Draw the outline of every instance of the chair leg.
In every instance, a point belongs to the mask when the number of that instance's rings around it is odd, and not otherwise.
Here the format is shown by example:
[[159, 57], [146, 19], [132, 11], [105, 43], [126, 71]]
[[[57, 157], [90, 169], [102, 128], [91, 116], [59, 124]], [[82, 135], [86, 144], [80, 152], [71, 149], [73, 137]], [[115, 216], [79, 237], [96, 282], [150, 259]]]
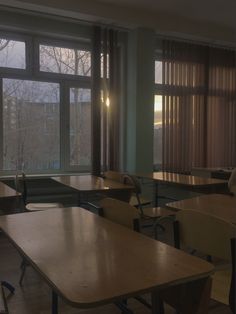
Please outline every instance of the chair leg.
[[152, 305], [147, 302], [143, 297], [139, 296], [138, 296], [134, 298], [142, 304], [146, 306], [147, 308], [152, 309]]
[[[7, 288], [10, 292], [12, 294], [14, 293], [15, 289], [11, 284], [5, 281], [2, 281], [0, 282], [1, 286], [1, 291], [3, 302], [4, 310], [3, 308], [3, 313], [8, 314], [9, 312], [8, 313], [8, 309], [5, 293], [4, 288]], [[0, 308], [0, 311], [2, 314], [1, 310]]]
[[15, 289], [11, 284], [5, 281], [1, 281], [1, 285], [8, 289], [12, 294], [14, 293]]
[[21, 270], [21, 274], [19, 282], [19, 285], [22, 286], [23, 279], [25, 274], [26, 268], [28, 265], [28, 264], [24, 258], [21, 263], [21, 267], [20, 265]]
[[152, 314], [164, 314], [164, 302], [160, 298], [158, 292], [154, 291], [153, 291], [151, 295], [152, 303]]
[[115, 302], [114, 304], [120, 309], [122, 314], [134, 314], [134, 312], [127, 307], [123, 302]]

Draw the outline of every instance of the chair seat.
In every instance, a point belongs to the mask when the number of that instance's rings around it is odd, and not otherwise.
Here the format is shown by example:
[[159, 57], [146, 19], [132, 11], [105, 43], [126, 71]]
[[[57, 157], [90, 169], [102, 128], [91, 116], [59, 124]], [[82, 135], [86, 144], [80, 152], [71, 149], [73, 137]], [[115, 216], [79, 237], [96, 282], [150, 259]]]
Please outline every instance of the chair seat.
[[153, 218], [165, 217], [172, 216], [173, 216], [177, 213], [174, 211], [170, 210], [166, 208], [160, 207], [144, 207], [143, 210], [143, 214], [148, 217]]
[[216, 271], [213, 277], [212, 287], [211, 298], [217, 301], [227, 305], [229, 304], [229, 294], [231, 281], [231, 277], [232, 273], [231, 269], [228, 269], [224, 270]]
[[[137, 196], [136, 195], [132, 195], [129, 201], [129, 204], [135, 207], [138, 207], [139, 205], [137, 200]], [[152, 201], [144, 198], [140, 197], [140, 202], [142, 206], [149, 205], [153, 202]]]
[[51, 208], [59, 208], [63, 207], [62, 204], [58, 203], [29, 203], [25, 206], [28, 211], [36, 211], [47, 210]]

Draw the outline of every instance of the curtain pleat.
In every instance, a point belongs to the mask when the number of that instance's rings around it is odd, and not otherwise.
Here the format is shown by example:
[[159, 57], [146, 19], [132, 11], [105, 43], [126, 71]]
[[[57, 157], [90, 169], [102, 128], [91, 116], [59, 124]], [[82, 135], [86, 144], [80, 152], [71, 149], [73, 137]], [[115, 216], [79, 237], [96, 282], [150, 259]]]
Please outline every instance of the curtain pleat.
[[236, 161], [235, 158], [235, 136], [236, 132], [235, 119], [236, 93], [236, 73], [235, 52], [221, 49], [215, 49], [211, 48], [209, 52], [209, 84], [208, 88], [209, 92], [208, 101], [208, 125], [207, 123], [208, 141], [209, 147], [207, 157], [207, 164], [213, 167], [234, 166]]
[[236, 133], [236, 127], [235, 122], [236, 116], [236, 81], [235, 52], [222, 49], [212, 48], [186, 43], [164, 40], [162, 61], [163, 67], [163, 119], [162, 123], [163, 131], [163, 141], [162, 160], [163, 170], [175, 172], [190, 172], [193, 167], [224, 167], [236, 165], [235, 137]]
[[93, 105], [92, 114], [92, 132], [93, 136], [92, 145], [92, 173], [99, 176], [103, 171], [110, 170], [119, 170], [119, 155], [120, 140], [119, 136], [120, 132], [120, 102], [119, 95], [120, 83], [119, 58], [118, 31], [111, 29], [94, 26], [93, 53], [93, 62], [92, 66], [93, 70], [92, 79], [92, 101]]

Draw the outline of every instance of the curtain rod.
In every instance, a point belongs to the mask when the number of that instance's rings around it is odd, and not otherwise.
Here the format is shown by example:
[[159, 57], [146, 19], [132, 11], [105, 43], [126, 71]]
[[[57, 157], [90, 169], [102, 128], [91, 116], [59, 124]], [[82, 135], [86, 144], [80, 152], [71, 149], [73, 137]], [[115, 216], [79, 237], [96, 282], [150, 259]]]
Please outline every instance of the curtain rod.
[[215, 40], [208, 38], [197, 37], [185, 34], [184, 33], [181, 37], [181, 34], [172, 34], [162, 33], [158, 32], [157, 34], [156, 32], [156, 37], [159, 39], [173, 40], [181, 42], [191, 43], [194, 44], [198, 44], [204, 46], [219, 48], [230, 50], [236, 50], [236, 41], [235, 43], [231, 42], [223, 42], [219, 40]]

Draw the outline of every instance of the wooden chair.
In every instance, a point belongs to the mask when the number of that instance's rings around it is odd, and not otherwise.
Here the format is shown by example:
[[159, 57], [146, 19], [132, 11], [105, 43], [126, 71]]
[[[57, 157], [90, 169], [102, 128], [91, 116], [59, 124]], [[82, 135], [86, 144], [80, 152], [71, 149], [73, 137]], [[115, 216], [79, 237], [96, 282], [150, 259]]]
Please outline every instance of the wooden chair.
[[124, 175], [120, 172], [116, 171], [112, 171], [110, 170], [105, 172], [104, 173], [104, 178], [110, 179], [116, 181], [123, 183], [123, 177]]
[[123, 181], [124, 183], [132, 185], [134, 187], [134, 191], [133, 195], [132, 195], [129, 203], [133, 206], [139, 208], [142, 213], [143, 210], [143, 206], [149, 205], [153, 202], [151, 200], [145, 199], [142, 195], [142, 188], [139, 180], [136, 176], [128, 174], [124, 174], [123, 177]]
[[28, 195], [27, 181], [26, 176], [24, 172], [22, 172], [21, 175], [22, 176], [16, 175], [15, 181], [16, 189], [20, 192], [22, 193], [22, 197], [25, 207], [26, 210], [29, 211], [33, 211], [46, 210], [52, 208], [59, 208], [64, 206], [60, 203], [53, 203], [55, 202], [49, 203], [44, 203], [46, 202], [40, 203], [32, 203], [27, 201]]
[[[131, 229], [135, 231], [140, 232], [140, 216], [136, 208], [128, 203], [116, 199], [108, 198], [104, 198], [101, 202], [101, 207], [99, 211], [99, 215], [114, 222]], [[122, 313], [133, 313], [126, 306], [126, 299], [124, 303], [115, 304], [122, 310]], [[153, 307], [141, 296], [136, 296], [135, 299], [150, 309]], [[159, 314], [163, 314], [163, 305], [161, 301], [160, 304]]]
[[112, 221], [119, 224], [134, 230], [136, 231], [140, 231], [139, 219], [140, 219], [137, 209], [129, 204], [129, 203], [121, 201], [116, 199], [109, 198], [105, 198], [101, 200], [100, 204], [101, 208], [99, 210], [99, 215]]
[[[25, 208], [26, 211], [31, 212], [37, 211], [48, 210], [52, 208], [60, 208], [64, 206], [60, 203], [28, 203], [27, 199], [28, 195], [27, 182], [26, 176], [24, 172], [22, 172], [21, 175], [22, 176], [16, 175], [15, 182], [16, 190], [22, 193], [22, 197]], [[19, 281], [19, 284], [22, 285], [23, 280], [27, 266], [29, 266], [28, 262], [23, 258], [22, 257], [21, 268], [21, 273]]]
[[6, 288], [13, 294], [15, 290], [15, 289], [12, 285], [5, 281], [1, 281], [0, 286], [1, 284], [0, 291], [0, 313], [3, 314], [9, 314], [6, 298], [4, 289]]
[[228, 183], [228, 187], [230, 194], [234, 195], [235, 197], [236, 193], [236, 168], [234, 168], [230, 176]]
[[175, 247], [180, 248], [180, 244], [190, 247], [208, 255], [225, 261], [230, 262], [231, 267], [226, 267], [226, 269], [218, 268], [216, 266], [216, 271], [213, 277], [212, 293], [211, 297], [217, 301], [229, 305], [232, 313], [236, 314], [236, 292], [235, 288], [236, 280], [236, 273], [235, 269], [236, 265], [236, 226], [217, 217], [201, 212], [190, 210], [181, 210], [176, 215], [176, 220], [174, 223], [174, 231]]
[[[160, 223], [160, 222], [163, 218], [167, 218], [174, 217], [175, 213], [174, 211], [161, 207], [145, 207], [146, 205], [150, 205], [151, 201], [146, 200], [141, 197], [140, 198], [141, 192], [141, 185], [137, 177], [132, 175], [126, 174], [124, 176], [124, 182], [130, 184], [134, 186], [135, 194], [131, 199], [130, 204], [138, 208], [140, 213], [141, 218], [144, 219], [152, 220], [153, 221], [152, 226], [153, 224], [156, 234], [157, 232], [157, 228], [162, 228], [160, 229], [164, 230], [164, 228]], [[150, 223], [146, 226], [150, 227]], [[136, 197], [136, 203], [134, 200]]]

